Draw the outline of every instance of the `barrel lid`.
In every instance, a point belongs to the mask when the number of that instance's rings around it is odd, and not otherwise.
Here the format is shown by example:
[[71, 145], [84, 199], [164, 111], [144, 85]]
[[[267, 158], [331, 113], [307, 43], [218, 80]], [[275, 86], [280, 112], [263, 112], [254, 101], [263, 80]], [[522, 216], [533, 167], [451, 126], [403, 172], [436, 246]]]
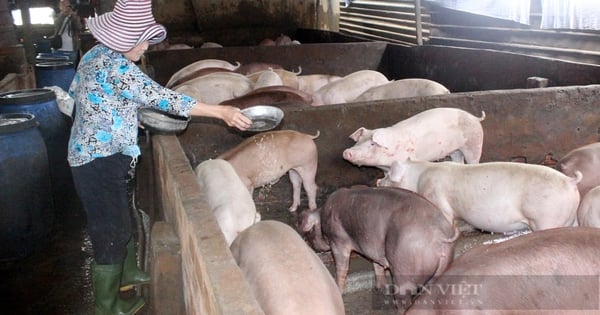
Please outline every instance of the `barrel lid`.
[[68, 61], [70, 60], [70, 56], [66, 54], [48, 53], [38, 53], [36, 56], [36, 61]]
[[48, 57], [38, 57], [40, 56], [36, 57], [36, 64], [38, 64], [46, 62], [55, 62], [68, 61], [68, 57], [64, 56]]
[[0, 94], [0, 105], [20, 105], [40, 103], [50, 101], [56, 100], [56, 96], [55, 92], [50, 89], [40, 88], [34, 89], [16, 90], [3, 93]]
[[16, 132], [32, 128], [36, 128], [39, 124], [35, 117], [35, 115], [27, 113], [8, 113], [4, 114], [0, 114], [0, 134]]
[[59, 69], [74, 68], [74, 63], [71, 61], [45, 61], [43, 62], [38, 62], [35, 64], [36, 68], [47, 69]]

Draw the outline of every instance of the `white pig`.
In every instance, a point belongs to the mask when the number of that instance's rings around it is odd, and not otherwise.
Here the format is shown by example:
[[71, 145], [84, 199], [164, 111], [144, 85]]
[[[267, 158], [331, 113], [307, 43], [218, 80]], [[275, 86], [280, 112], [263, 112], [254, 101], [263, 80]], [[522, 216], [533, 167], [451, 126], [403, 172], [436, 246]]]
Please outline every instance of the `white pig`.
[[245, 76], [234, 72], [213, 72], [184, 82], [183, 84], [174, 88], [174, 90], [187, 95], [208, 104], [218, 104], [225, 100], [236, 98], [244, 95], [252, 90], [254, 83]]
[[407, 79], [397, 80], [381, 85], [372, 87], [360, 95], [354, 100], [355, 102], [370, 101], [389, 99], [436, 95], [446, 94], [450, 94], [450, 92], [446, 87], [439, 83], [431, 80], [415, 78], [416, 79]]
[[343, 315], [345, 311], [341, 294], [331, 274], [316, 254], [306, 243], [297, 232], [288, 225], [278, 221], [269, 220], [260, 222], [243, 231], [236, 239], [230, 247], [233, 256], [239, 266], [255, 297], [266, 315], [294, 314], [299, 315]]
[[482, 117], [478, 118], [463, 110], [456, 108], [442, 108], [426, 110], [391, 126], [372, 130], [361, 127], [349, 136], [357, 143], [353, 147], [346, 149], [343, 153], [343, 157], [350, 162], [359, 166], [374, 166], [386, 169], [394, 161], [400, 161], [408, 159], [432, 161], [442, 159], [449, 155], [453, 161], [463, 163], [478, 163], [481, 155], [484, 133], [480, 122], [485, 119], [485, 112], [482, 111]]
[[461, 219], [475, 227], [486, 231], [507, 233], [529, 228], [533, 231], [558, 227], [577, 226], [577, 208], [580, 200], [577, 184], [582, 178], [581, 172], [577, 171], [574, 179], [554, 169], [542, 165], [507, 162], [491, 162], [476, 164], [462, 164], [451, 162], [437, 162], [405, 160], [401, 162], [394, 162], [384, 178], [378, 181], [377, 185], [399, 187], [411, 190], [418, 193], [439, 207], [449, 222]]
[[561, 158], [556, 165], [557, 169], [569, 176], [573, 175], [575, 170], [581, 171], [583, 175], [583, 179], [578, 185], [581, 198], [592, 188], [600, 184], [600, 142], [595, 142], [573, 149]]
[[235, 65], [223, 60], [217, 59], [203, 59], [197, 61], [182, 68], [173, 74], [165, 86], [168, 87], [172, 87], [174, 82], [179, 80], [181, 78], [201, 69], [208, 68], [221, 68], [232, 71], [238, 68], [241, 65], [238, 61]]
[[315, 106], [345, 103], [351, 102], [358, 96], [371, 87], [383, 84], [390, 82], [385, 75], [375, 70], [361, 70], [349, 74], [338, 80], [336, 80], [325, 85], [315, 92], [313, 100], [313, 105]]
[[583, 196], [579, 206], [578, 213], [578, 222], [579, 226], [588, 226], [593, 227], [600, 228], [600, 186], [597, 186], [587, 191], [587, 193]]
[[298, 88], [303, 91], [307, 93], [312, 94], [316, 93], [319, 89], [329, 83], [342, 79], [342, 77], [340, 76], [324, 74], [311, 74], [309, 75], [299, 75], [298, 78], [299, 85]]
[[229, 246], [240, 232], [255, 223], [259, 222], [261, 218], [260, 213], [256, 212], [255, 204], [251, 195], [231, 165], [227, 161], [220, 159], [202, 161], [195, 169], [196, 178], [206, 199], [207, 203], [213, 212]]
[[253, 89], [255, 90], [259, 88], [267, 87], [272, 86], [279, 86], [284, 85], [282, 80], [280, 76], [274, 71], [271, 69], [269, 70], [261, 71], [254, 84]]
[[261, 76], [266, 72], [273, 72], [277, 74], [281, 80], [282, 84], [297, 89], [299, 85], [297, 76], [302, 72], [301, 66], [297, 72], [289, 71], [284, 69], [270, 68], [266, 70], [263, 70], [246, 75], [246, 77], [254, 83], [256, 83]]

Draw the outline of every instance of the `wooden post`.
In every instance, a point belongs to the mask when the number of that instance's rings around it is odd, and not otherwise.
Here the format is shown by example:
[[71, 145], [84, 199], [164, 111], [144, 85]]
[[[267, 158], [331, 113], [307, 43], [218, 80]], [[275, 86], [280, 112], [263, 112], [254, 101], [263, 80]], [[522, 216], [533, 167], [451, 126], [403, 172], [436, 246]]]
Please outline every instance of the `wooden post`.
[[421, 1], [419, 0], [415, 0], [414, 3], [415, 9], [415, 13], [416, 31], [417, 45], [421, 46], [423, 45], [422, 30], [421, 9]]

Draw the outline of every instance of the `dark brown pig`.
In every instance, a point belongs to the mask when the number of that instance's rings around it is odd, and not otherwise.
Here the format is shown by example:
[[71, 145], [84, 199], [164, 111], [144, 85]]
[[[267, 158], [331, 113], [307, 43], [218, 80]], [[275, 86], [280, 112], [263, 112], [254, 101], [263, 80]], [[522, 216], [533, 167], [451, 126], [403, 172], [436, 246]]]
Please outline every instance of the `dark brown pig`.
[[[351, 252], [355, 251], [372, 260], [376, 278], [377, 289], [389, 289], [386, 284], [385, 269], [389, 269], [393, 278], [394, 288], [398, 288], [398, 292], [415, 292], [416, 288], [425, 284], [434, 276], [441, 275], [453, 258], [455, 241], [461, 233], [450, 225], [436, 206], [417, 194], [407, 190], [397, 188], [356, 186], [351, 188], [340, 188], [330, 195], [323, 207], [316, 210], [307, 210], [300, 213], [298, 228], [305, 233], [310, 233], [308, 237], [316, 250], [326, 250], [330, 247], [335, 261], [336, 269], [336, 279], [340, 290], [344, 290]], [[397, 295], [400, 312], [411, 302], [411, 295]]]
[[257, 105], [272, 105], [282, 107], [289, 105], [296, 106], [310, 106], [313, 96], [301, 90], [287, 86], [281, 85], [279, 86], [269, 86], [255, 89], [239, 97], [223, 101], [220, 104], [235, 106], [241, 109]]
[[556, 165], [558, 170], [569, 176], [573, 176], [576, 171], [580, 171], [583, 176], [582, 180], [577, 184], [581, 198], [593, 187], [600, 185], [600, 142], [596, 142], [573, 149], [560, 159]]
[[277, 182], [284, 174], [289, 172], [289, 176], [293, 189], [293, 202], [288, 211], [294, 212], [300, 204], [300, 190], [302, 184], [307, 195], [309, 208], [312, 209], [316, 208], [316, 200], [317, 186], [315, 180], [318, 163], [318, 154], [317, 147], [313, 140], [319, 136], [319, 132], [314, 136], [291, 130], [282, 130], [261, 133], [246, 139], [235, 147], [221, 154], [217, 158], [229, 161], [248, 189], [252, 193], [255, 188]]
[[572, 314], [599, 314], [599, 288], [600, 260], [600, 229], [585, 227], [565, 227], [538, 231], [510, 239], [500, 243], [474, 247], [455, 259], [443, 275], [423, 287], [418, 298], [413, 303], [407, 314]]
[[342, 297], [330, 273], [320, 259], [293, 228], [282, 222], [271, 220], [266, 220], [253, 225], [240, 233], [230, 247], [232, 254], [265, 314], [272, 315], [344, 315], [344, 306]]

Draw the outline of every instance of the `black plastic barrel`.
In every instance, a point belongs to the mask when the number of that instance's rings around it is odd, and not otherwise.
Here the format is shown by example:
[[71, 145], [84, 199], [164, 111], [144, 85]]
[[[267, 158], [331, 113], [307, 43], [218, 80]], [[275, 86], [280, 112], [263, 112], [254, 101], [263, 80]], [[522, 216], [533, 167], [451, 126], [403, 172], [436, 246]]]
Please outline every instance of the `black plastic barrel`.
[[58, 86], [60, 87], [67, 92], [75, 74], [75, 66], [73, 61], [65, 61], [59, 60], [57, 61], [36, 62], [35, 67], [36, 83], [36, 87], [41, 88], [51, 86]]
[[68, 117], [60, 112], [56, 99], [56, 95], [52, 90], [46, 89], [30, 89], [28, 90], [17, 90], [0, 94], [0, 113], [26, 113], [33, 114], [39, 123], [39, 129], [47, 147], [48, 162], [52, 183], [54, 200], [56, 205], [60, 210], [72, 200], [72, 196], [74, 189], [70, 168], [67, 161], [67, 154], [71, 123]]
[[54, 215], [46, 146], [38, 127], [38, 123], [33, 115], [24, 113], [0, 114], [0, 245], [0, 260], [6, 261], [22, 258], [45, 245], [52, 227]]

